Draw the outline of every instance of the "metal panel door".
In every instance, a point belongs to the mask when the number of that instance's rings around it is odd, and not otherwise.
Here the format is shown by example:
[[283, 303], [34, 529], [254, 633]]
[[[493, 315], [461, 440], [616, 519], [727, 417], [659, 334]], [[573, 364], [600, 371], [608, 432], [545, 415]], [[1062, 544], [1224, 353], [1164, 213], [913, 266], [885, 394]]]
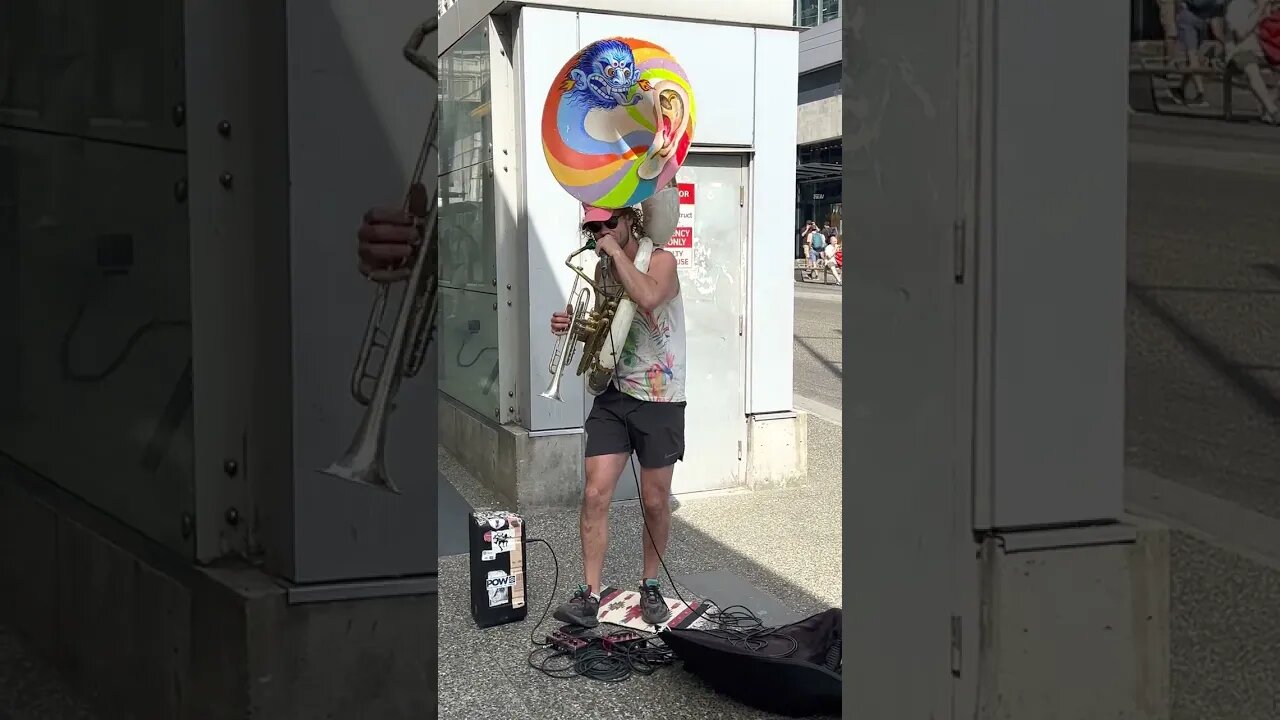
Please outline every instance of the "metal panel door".
[[[677, 255], [686, 319], [686, 451], [684, 461], [676, 465], [673, 494], [719, 489], [740, 485], [742, 475], [742, 448], [745, 437], [745, 341], [745, 304], [744, 261], [747, 244], [746, 202], [747, 172], [745, 155], [691, 154], [677, 176], [682, 192], [680, 229], [668, 249]], [[636, 481], [631, 464], [623, 473], [615, 493], [615, 500], [638, 498]]]

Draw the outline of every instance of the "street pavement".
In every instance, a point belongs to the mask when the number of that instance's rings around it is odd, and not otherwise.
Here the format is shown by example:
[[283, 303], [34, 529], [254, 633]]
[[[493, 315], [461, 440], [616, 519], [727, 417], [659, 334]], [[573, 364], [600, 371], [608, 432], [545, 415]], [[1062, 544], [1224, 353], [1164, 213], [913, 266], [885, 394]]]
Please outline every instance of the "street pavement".
[[830, 422], [840, 424], [840, 410], [842, 406], [842, 341], [841, 288], [833, 283], [825, 286], [816, 280], [795, 283], [793, 382], [796, 407]]
[[1280, 544], [1280, 407], [1280, 134], [1275, 128], [1224, 125], [1220, 122], [1135, 116], [1130, 134], [1126, 383], [1127, 508], [1170, 524], [1170, 629], [1172, 720], [1274, 720], [1280, 713]]
[[1183, 121], [1183, 132], [1171, 132], [1168, 124], [1150, 123], [1132, 133], [1129, 190], [1127, 353], [1127, 457], [1130, 465], [1277, 519], [1280, 514], [1280, 308], [1280, 131], [1263, 134], [1248, 128], [1229, 134], [1201, 123]]

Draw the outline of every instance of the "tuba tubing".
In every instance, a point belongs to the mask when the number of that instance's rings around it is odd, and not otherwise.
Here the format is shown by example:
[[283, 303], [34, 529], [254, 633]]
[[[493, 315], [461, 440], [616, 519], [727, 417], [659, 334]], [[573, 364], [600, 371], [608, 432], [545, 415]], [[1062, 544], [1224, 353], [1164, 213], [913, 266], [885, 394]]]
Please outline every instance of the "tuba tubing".
[[[622, 350], [629, 334], [636, 310], [634, 301], [624, 295], [619, 301], [608, 334], [604, 339], [598, 355], [596, 366], [588, 379], [587, 388], [592, 395], [598, 395], [606, 389], [612, 377]], [[654, 244], [649, 238], [644, 238], [639, 241], [639, 247], [634, 263], [639, 272], [646, 272], [654, 249]]]

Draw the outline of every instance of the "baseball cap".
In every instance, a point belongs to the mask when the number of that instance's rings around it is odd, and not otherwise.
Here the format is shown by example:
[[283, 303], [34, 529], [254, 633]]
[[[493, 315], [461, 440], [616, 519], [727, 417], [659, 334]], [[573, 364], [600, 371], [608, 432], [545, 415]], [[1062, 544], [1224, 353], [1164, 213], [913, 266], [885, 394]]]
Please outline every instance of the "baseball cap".
[[608, 209], [591, 206], [583, 204], [584, 214], [584, 222], [603, 222], [609, 220], [613, 215], [613, 211]]

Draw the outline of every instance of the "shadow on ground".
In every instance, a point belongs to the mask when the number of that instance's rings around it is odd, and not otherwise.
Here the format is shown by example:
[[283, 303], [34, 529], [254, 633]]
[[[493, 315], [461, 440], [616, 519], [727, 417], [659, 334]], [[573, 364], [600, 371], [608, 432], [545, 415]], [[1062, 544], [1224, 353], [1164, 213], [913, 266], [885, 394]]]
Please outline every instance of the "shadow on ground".
[[[763, 719], [777, 716], [750, 709], [716, 694], [676, 664], [648, 676], [636, 676], [617, 684], [582, 679], [551, 679], [529, 665], [530, 638], [549, 601], [559, 603], [581, 579], [581, 562], [576, 509], [526, 513], [530, 536], [544, 538], [554, 547], [559, 566], [559, 588], [554, 596], [549, 595], [555, 570], [550, 554], [539, 543], [529, 549], [530, 616], [523, 622], [479, 631], [470, 617], [467, 555], [444, 557], [440, 559], [440, 718], [456, 718], [492, 715], [521, 718], [672, 718]], [[802, 617], [842, 604], [841, 585], [842, 541], [840, 427], [809, 417], [810, 484], [802, 488], [758, 492], [683, 496], [674, 516], [670, 546], [665, 559], [669, 572], [676, 576], [713, 571], [732, 573], [774, 596]], [[606, 560], [605, 583], [628, 588], [637, 584], [640, 571], [642, 520], [637, 502], [615, 503], [610, 518], [610, 549]], [[442, 449], [439, 470], [477, 509], [502, 507]], [[549, 618], [536, 632], [543, 636], [559, 624]]]

